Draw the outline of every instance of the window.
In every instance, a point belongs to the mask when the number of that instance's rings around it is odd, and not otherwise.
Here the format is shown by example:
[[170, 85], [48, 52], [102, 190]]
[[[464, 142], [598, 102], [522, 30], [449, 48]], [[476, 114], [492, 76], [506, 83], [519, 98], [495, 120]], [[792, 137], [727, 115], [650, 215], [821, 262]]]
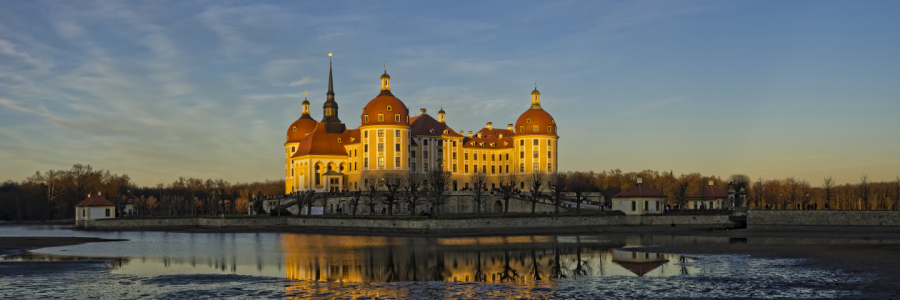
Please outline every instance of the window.
[[482, 167], [482, 173], [486, 173], [486, 167], [484, 164]]
[[443, 146], [443, 140], [438, 140], [438, 146], [441, 147]]
[[368, 152], [368, 144], [367, 144], [365, 145], [364, 146], [364, 152]]
[[454, 173], [457, 172], [457, 164], [453, 164], [452, 166], [452, 170]]
[[532, 172], [537, 172], [541, 171], [539, 169], [539, 164], [537, 163], [533, 163], [533, 167]]
[[86, 209], [82, 209], [81, 211], [82, 213], [82, 217], [86, 217]]
[[291, 169], [291, 175], [292, 177], [295, 176], [294, 171], [294, 169]]
[[401, 158], [397, 157], [395, 159], [395, 166], [393, 167], [400, 167], [401, 163], [400, 159]]
[[369, 167], [368, 164], [368, 160], [369, 162], [368, 158], [364, 158], [364, 168], [368, 168]]
[[358, 166], [357, 162], [354, 162], [354, 170], [358, 170]]
[[428, 163], [426, 162], [427, 163], [423, 163], [423, 171], [428, 172]]
[[520, 146], [524, 146], [524, 139], [522, 140], [520, 140]]
[[291, 153], [293, 153], [297, 150], [294, 149], [296, 148], [292, 146], [291, 149]]
[[523, 151], [521, 152], [520, 153], [520, 159], [524, 159], [524, 151]]
[[549, 141], [548, 139], [547, 144], [548, 147], [552, 145], [552, 141], [550, 139]]
[[395, 133], [395, 137], [400, 137], [401, 135], [400, 130], [396, 130], [394, 131]]
[[315, 183], [316, 185], [320, 185], [321, 183], [320, 171], [320, 167], [321, 166], [317, 165], [315, 167]]
[[111, 211], [110, 209], [105, 209], [105, 215], [106, 217], [110, 217]]
[[506, 165], [505, 170], [506, 168], [505, 172], [508, 173], [509, 173], [509, 165]]
[[439, 148], [438, 150], [437, 148], [437, 158], [443, 158], [443, 149]]
[[636, 211], [636, 201], [631, 201], [631, 211]]
[[552, 158], [552, 152], [550, 151], [547, 152], [547, 157], [548, 159]]
[[644, 201], [644, 209], [642, 210], [646, 211], [649, 210], [649, 201]]
[[384, 157], [378, 157], [378, 165], [376, 165], [380, 168], [383, 168], [384, 166]]
[[358, 154], [356, 149], [354, 149], [353, 152], [353, 156], [355, 157], [359, 156], [356, 154]]
[[423, 158], [427, 159], [428, 157], [428, 151], [423, 151]]
[[379, 129], [378, 131], [377, 129], [377, 136], [380, 137], [384, 137], [384, 131], [383, 129]]
[[[521, 125], [520, 128], [519, 132], [522, 133], [524, 133], [524, 125]], [[365, 119], [367, 120], [369, 119]], [[365, 121], [367, 122], [369, 121]]]
[[469, 172], [469, 168], [468, 165], [464, 165], [464, 172], [467, 173]]
[[552, 172], [552, 164], [550, 163], [548, 163], [547, 168], [547, 172]]
[[452, 144], [453, 147], [456, 147], [457, 146], [457, 142], [455, 141], [453, 141]]
[[531, 120], [529, 117], [526, 122], [527, 124], [531, 124]]
[[364, 131], [364, 137], [367, 138], [368, 138], [368, 131]]
[[495, 166], [492, 166], [492, 172], [490, 173], [495, 174], [496, 173]]
[[478, 158], [477, 153], [473, 153], [473, 160], [476, 160], [477, 162]]
[[492, 158], [491, 161], [495, 161], [496, 155], [494, 154], [492, 154]]
[[387, 106], [387, 111], [390, 112], [392, 111], [392, 107], [390, 106], [391, 105]]
[[378, 150], [378, 152], [383, 152], [384, 150], [384, 143], [379, 143], [377, 144]]
[[340, 138], [338, 138], [338, 143], [342, 143], [342, 139]]
[[454, 152], [452, 154], [452, 159], [455, 159], [453, 160], [457, 159], [457, 154], [458, 153]]
[[464, 159], [467, 160], [469, 159], [469, 155], [468, 154], [470, 153], [464, 153]]
[[539, 151], [533, 151], [533, 158], [539, 158]]
[[486, 154], [483, 154], [482, 156], [482, 160], [486, 161]]
[[411, 158], [416, 158], [416, 151], [411, 151]]
[[384, 120], [384, 116], [383, 114], [379, 114], [378, 116], [378, 120], [379, 122], [383, 122]]
[[[400, 122], [400, 116], [399, 114], [395, 114], [395, 122]], [[548, 128], [549, 130], [549, 125]]]
[[478, 170], [477, 165], [472, 165], [473, 173], [478, 173]]
[[537, 139], [533, 139], [533, 145], [537, 146], [538, 144], [539, 146], [539, 140]]
[[533, 128], [533, 132], [536, 132], [534, 133], [538, 132], [539, 129], [537, 128], [539, 128], [538, 125], [534, 125]]
[[413, 170], [416, 170], [416, 164], [415, 162], [411, 162], [410, 164], [410, 168]]
[[297, 131], [297, 127], [295, 125], [292, 129], [293, 132], [296, 132]]
[[395, 151], [398, 151], [399, 153], [400, 149], [400, 144], [395, 144]]
[[368, 123], [369, 122], [369, 118], [368, 115], [365, 115], [364, 118], [365, 123]]
[[547, 128], [547, 132], [550, 133], [551, 133], [551, 126], [548, 125]]
[[423, 139], [423, 145], [427, 146], [428, 144], [428, 139]]

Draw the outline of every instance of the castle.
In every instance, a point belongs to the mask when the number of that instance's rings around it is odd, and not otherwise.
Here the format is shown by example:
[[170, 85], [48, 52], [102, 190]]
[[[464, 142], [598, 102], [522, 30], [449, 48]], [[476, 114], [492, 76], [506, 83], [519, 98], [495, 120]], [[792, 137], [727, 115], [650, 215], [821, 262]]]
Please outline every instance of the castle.
[[[507, 174], [524, 175], [536, 172], [547, 173], [557, 172], [558, 143], [557, 126], [553, 117], [540, 106], [540, 93], [536, 87], [531, 93], [531, 107], [521, 114], [514, 124], [509, 124], [504, 128], [494, 128], [490, 122], [476, 133], [452, 130], [446, 123], [446, 115], [441, 107], [436, 119], [421, 109], [418, 116], [412, 116], [405, 103], [393, 95], [390, 85], [391, 78], [386, 71], [380, 76], [381, 92], [366, 104], [360, 116], [359, 129], [350, 129], [340, 120], [333, 86], [332, 69], [330, 65], [327, 98], [323, 106], [324, 117], [318, 122], [310, 116], [309, 101], [304, 98], [302, 115], [287, 130], [285, 146], [285, 193], [309, 190], [324, 192], [364, 189], [368, 181], [388, 172], [413, 172], [426, 173], [437, 168], [451, 172], [449, 188], [454, 191], [469, 188], [471, 173], [486, 173], [489, 188], [497, 187], [496, 178]], [[525, 182], [518, 182], [517, 186], [524, 188]]]

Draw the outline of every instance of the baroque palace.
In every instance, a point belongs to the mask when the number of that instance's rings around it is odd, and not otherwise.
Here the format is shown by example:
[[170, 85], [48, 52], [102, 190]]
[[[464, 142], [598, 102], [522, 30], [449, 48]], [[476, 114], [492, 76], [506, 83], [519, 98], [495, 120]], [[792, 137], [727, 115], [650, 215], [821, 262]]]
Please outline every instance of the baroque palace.
[[[287, 131], [285, 146], [285, 193], [309, 190], [321, 192], [364, 189], [369, 180], [374, 180], [386, 172], [413, 172], [426, 173], [438, 168], [451, 172], [450, 190], [468, 189], [471, 173], [486, 173], [489, 182], [497, 182], [493, 178], [508, 174], [523, 175], [535, 172], [549, 173], [557, 171], [557, 126], [552, 116], [540, 107], [540, 92], [535, 88], [531, 93], [531, 107], [521, 114], [516, 122], [503, 128], [495, 128], [490, 121], [476, 133], [454, 130], [446, 124], [446, 115], [442, 108], [438, 111], [436, 119], [421, 109], [418, 115], [412, 116], [406, 105], [393, 94], [390, 85], [391, 78], [386, 71], [381, 76], [381, 92], [364, 106], [359, 117], [359, 129], [350, 129], [340, 120], [333, 85], [332, 71], [330, 66], [327, 97], [323, 107], [324, 116], [320, 122], [310, 116], [310, 102], [306, 99], [302, 102], [303, 111], [301, 117], [292, 123]], [[520, 187], [524, 189], [524, 182], [519, 182]]]

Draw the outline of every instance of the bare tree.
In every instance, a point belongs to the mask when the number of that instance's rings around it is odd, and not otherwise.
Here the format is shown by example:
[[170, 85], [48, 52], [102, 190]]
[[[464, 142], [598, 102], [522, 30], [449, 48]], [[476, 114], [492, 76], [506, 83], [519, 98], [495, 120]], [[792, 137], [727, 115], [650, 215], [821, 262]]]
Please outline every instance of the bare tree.
[[894, 184], [895, 189], [894, 198], [894, 210], [900, 210], [900, 176], [897, 176], [895, 181]]
[[375, 207], [379, 199], [380, 193], [380, 185], [378, 180], [371, 180], [365, 185], [366, 191], [366, 198], [365, 203], [368, 207], [370, 216], [375, 214]]
[[822, 187], [825, 199], [826, 208], [832, 208], [834, 203], [832, 201], [834, 196], [834, 192], [833, 190], [834, 186], [834, 182], [832, 176], [828, 176], [823, 179], [823, 185]]
[[552, 192], [554, 202], [555, 210], [555, 214], [559, 214], [559, 209], [562, 204], [563, 192], [567, 188], [568, 182], [568, 177], [566, 173], [551, 173], [546, 183]]
[[868, 178], [867, 173], [861, 176], [860, 184], [857, 187], [857, 196], [860, 202], [860, 210], [869, 209], [869, 200], [871, 188], [869, 181], [868, 183]]
[[476, 214], [480, 216], [483, 201], [486, 195], [486, 188], [487, 174], [483, 172], [473, 172], [470, 176], [470, 181], [473, 185], [473, 198], [475, 205]]
[[675, 186], [675, 190], [673, 191], [676, 201], [677, 206], [678, 204], [679, 209], [684, 209], [687, 201], [688, 193], [688, 189], [691, 183], [689, 178], [682, 176], [678, 183]]
[[789, 201], [791, 205], [791, 209], [797, 209], [797, 202], [800, 197], [800, 182], [793, 177], [787, 177], [784, 182], [788, 189], [787, 192]]
[[307, 209], [307, 214], [305, 215], [310, 216], [312, 213], [312, 208], [315, 204], [315, 191], [313, 190], [305, 190], [307, 191], [300, 192], [302, 198], [305, 205]]
[[517, 175], [507, 173], [498, 177], [500, 192], [504, 202], [504, 214], [508, 214], [509, 208], [509, 200], [515, 192], [515, 187], [517, 180]]
[[356, 191], [352, 192], [351, 195], [350, 201], [349, 201], [352, 208], [352, 215], [356, 215], [357, 213], [358, 207], [362, 197], [362, 191], [360, 191], [357, 186]]
[[450, 172], [443, 171], [443, 168], [438, 167], [429, 172], [427, 176], [430, 194], [434, 209], [434, 215], [439, 216], [446, 200], [446, 192], [451, 174]]
[[420, 201], [420, 190], [422, 187], [422, 180], [424, 176], [420, 173], [413, 171], [411, 171], [406, 174], [405, 178], [405, 182], [403, 185], [403, 195], [406, 202], [409, 208], [411, 216], [416, 214], [416, 208]]
[[526, 178], [526, 184], [530, 190], [529, 191], [530, 193], [529, 200], [531, 203], [531, 213], [534, 214], [536, 209], [536, 204], [539, 200], [541, 194], [545, 187], [546, 175], [540, 172], [535, 172], [530, 174]]
[[580, 204], [585, 200], [584, 193], [594, 188], [594, 183], [592, 179], [592, 175], [588, 173], [582, 172], [573, 172], [569, 174], [568, 182], [569, 186], [569, 190], [575, 193], [576, 211], [577, 214], [580, 214]]
[[396, 172], [387, 172], [381, 176], [380, 181], [384, 188], [384, 200], [387, 204], [388, 215], [393, 215], [393, 209], [399, 193], [404, 183], [404, 177], [402, 173]]

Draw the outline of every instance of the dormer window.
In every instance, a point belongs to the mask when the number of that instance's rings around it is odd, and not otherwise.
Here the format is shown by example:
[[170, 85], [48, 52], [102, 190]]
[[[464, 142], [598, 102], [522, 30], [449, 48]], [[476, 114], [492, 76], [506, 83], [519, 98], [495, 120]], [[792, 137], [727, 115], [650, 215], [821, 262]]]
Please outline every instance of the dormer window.
[[551, 124], [554, 124], [555, 126], [555, 120], [551, 120]]
[[483, 147], [485, 145], [483, 144], [485, 143], [481, 142], [480, 141], [479, 146]]
[[443, 132], [444, 135], [447, 135], [448, 134], [448, 130], [445, 129]]
[[504, 146], [507, 146], [508, 144], [508, 142], [504, 142]]
[[399, 114], [395, 114], [395, 122], [400, 122], [400, 116]]
[[338, 138], [337, 141], [338, 143], [342, 143], [342, 139], [340, 138]]
[[307, 137], [309, 134], [310, 133], [306, 133], [304, 137]]
[[384, 117], [383, 114], [379, 114], [378, 117], [378, 122], [382, 122], [384, 121]]
[[524, 125], [523, 125], [521, 126], [520, 127], [520, 133], [524, 133]]
[[293, 132], [296, 132], [297, 131], [297, 127], [295, 125], [292, 129]]
[[499, 138], [503, 139], [501, 138], [503, 138], [503, 134], [499, 134]]
[[526, 124], [531, 124], [531, 120], [529, 117], [526, 122], [528, 123]]
[[368, 123], [369, 122], [369, 118], [368, 115], [365, 115], [364, 118], [365, 123]]
[[538, 130], [538, 125], [534, 125], [533, 128], [533, 132], [538, 132], [539, 128]]
[[551, 126], [547, 126], [547, 132], [550, 133], [551, 133]]
[[387, 106], [387, 111], [390, 112], [392, 111], [392, 107], [391, 106]]
[[432, 134], [434, 133], [434, 129], [429, 129], [429, 133], [433, 133]]
[[490, 147], [494, 147], [497, 145], [494, 143], [489, 144], [492, 146]]
[[355, 141], [355, 138], [351, 137], [351, 142]]

